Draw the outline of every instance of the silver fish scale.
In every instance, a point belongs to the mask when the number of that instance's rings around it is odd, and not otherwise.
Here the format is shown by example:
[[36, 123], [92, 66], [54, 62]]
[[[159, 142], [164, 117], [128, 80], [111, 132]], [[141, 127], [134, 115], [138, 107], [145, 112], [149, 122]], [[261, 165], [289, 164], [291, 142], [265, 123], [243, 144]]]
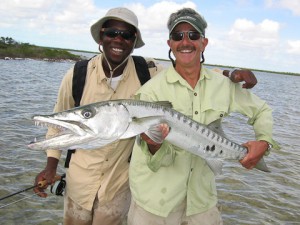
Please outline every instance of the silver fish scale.
[[[28, 147], [34, 149], [58, 149], [65, 150], [71, 148], [86, 150], [91, 149], [100, 148], [115, 141], [133, 137], [145, 132], [160, 141], [156, 131], [153, 127], [166, 122], [170, 127], [170, 131], [165, 140], [178, 147], [201, 157], [205, 160], [214, 173], [218, 174], [221, 168], [220, 164], [216, 162], [217, 160], [210, 160], [210, 157], [228, 159], [242, 159], [247, 153], [247, 148], [235, 143], [215, 132], [220, 128], [220, 121], [216, 121], [212, 124], [207, 126], [197, 122], [177, 111], [170, 108], [171, 104], [168, 102], [158, 103], [135, 100], [109, 100], [111, 101], [99, 102], [79, 107], [55, 114], [35, 116], [33, 119], [40, 122], [36, 124], [49, 124], [64, 128], [65, 132], [58, 136], [52, 137], [43, 141], [35, 141], [30, 143]], [[263, 159], [257, 163], [256, 168], [266, 172], [270, 171], [267, 167]]]
[[[211, 130], [205, 126], [195, 121], [183, 114], [172, 109], [171, 108], [152, 103], [137, 101], [132, 102], [130, 100], [126, 102], [126, 107], [129, 107], [129, 111], [132, 111], [131, 106], [136, 107], [139, 114], [142, 112], [137, 108], [141, 107], [147, 110], [148, 114], [155, 115], [163, 113], [164, 117], [164, 122], [168, 123], [171, 128], [171, 131], [169, 135], [173, 135], [175, 137], [168, 137], [165, 139], [171, 142], [171, 144], [175, 142], [178, 147], [188, 150], [195, 154], [203, 157], [208, 156], [218, 158], [236, 159], [240, 160], [245, 156], [247, 152], [246, 148], [233, 142]], [[182, 139], [182, 136], [194, 136], [195, 131], [197, 135], [193, 138], [189, 137], [193, 143], [184, 143], [185, 141], [178, 142]], [[187, 132], [183, 133], [178, 132], [184, 130]], [[183, 127], [184, 124], [185, 130]], [[198, 138], [201, 137], [201, 140]]]

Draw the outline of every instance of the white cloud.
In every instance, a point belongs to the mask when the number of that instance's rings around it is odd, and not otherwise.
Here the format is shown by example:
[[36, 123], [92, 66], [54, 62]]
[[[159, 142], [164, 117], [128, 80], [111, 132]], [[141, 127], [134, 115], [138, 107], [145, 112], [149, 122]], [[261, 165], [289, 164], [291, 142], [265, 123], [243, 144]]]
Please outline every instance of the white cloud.
[[287, 51], [288, 53], [293, 54], [300, 55], [300, 40], [293, 41], [289, 40], [288, 42], [287, 40], [287, 46], [288, 44]]
[[273, 7], [280, 8], [284, 8], [289, 10], [292, 11], [293, 14], [297, 16], [300, 16], [300, 1], [298, 0], [265, 0], [265, 3], [267, 7]]
[[[278, 55], [282, 52], [284, 48], [280, 41], [279, 33], [281, 27], [278, 22], [266, 19], [258, 23], [247, 19], [236, 19], [231, 26], [228, 32], [224, 28], [222, 32], [220, 32], [215, 29], [213, 24], [211, 24], [213, 33], [208, 36], [209, 42], [206, 53], [208, 63], [212, 62], [218, 64], [242, 67], [262, 69], [271, 69], [273, 65], [278, 63], [276, 60]], [[253, 66], [255, 65], [261, 65], [259, 66]]]
[[141, 25], [141, 29], [153, 30], [162, 32], [166, 32], [167, 30], [167, 21], [170, 14], [184, 7], [188, 7], [191, 8], [196, 9], [196, 4], [190, 1], [180, 4], [173, 1], [162, 1], [155, 3], [147, 8], [143, 5], [140, 3], [135, 3], [126, 5], [126, 8], [127, 7], [136, 13], [136, 14], [139, 19], [139, 24]]
[[[90, 26], [105, 14], [109, 8], [113, 7], [114, 3], [104, 5], [99, 1], [99, 6], [95, 6], [95, 0], [71, 0], [67, 1], [59, 0], [52, 1], [46, 0], [2, 0], [0, 4], [0, 23], [1, 35], [11, 37], [20, 42], [26, 42], [38, 45], [49, 46], [82, 50], [98, 51], [98, 47], [90, 35]], [[286, 29], [285, 36], [289, 36], [288, 30], [290, 23], [278, 15], [278, 21], [281, 20], [280, 24], [274, 20], [268, 19], [268, 14], [262, 14], [266, 19], [259, 22], [247, 19], [237, 19], [229, 26], [229, 22], [226, 18], [217, 20], [209, 19], [208, 24], [207, 36], [209, 40], [209, 44], [205, 52], [206, 62], [244, 67], [262, 67], [262, 69], [273, 69], [274, 65], [279, 65], [283, 66], [295, 60], [295, 55], [299, 56], [299, 41], [295, 38], [289, 37], [289, 41], [280, 38], [285, 35], [278, 31], [282, 28]], [[227, 4], [220, 4], [212, 10], [205, 7], [211, 3], [200, 4], [196, 1], [189, 0], [185, 1], [174, 1], [170, 0], [154, 1], [149, 5], [139, 1], [122, 1], [122, 6], [129, 8], [137, 14], [143, 38], [146, 44], [143, 48], [134, 50], [134, 54], [160, 58], [168, 58], [168, 47], [166, 43], [168, 37], [167, 22], [169, 15], [181, 8], [188, 7], [196, 9], [200, 7], [209, 15], [224, 15]], [[300, 0], [265, 0], [265, 6], [282, 9], [289, 9], [299, 16]], [[249, 0], [235, 0], [237, 9], [251, 4]], [[244, 18], [251, 18], [247, 14], [245, 10]], [[220, 7], [224, 12], [216, 13]], [[282, 59], [288, 62], [282, 63]], [[277, 12], [280, 10], [272, 10]]]
[[[34, 29], [41, 33], [57, 32], [68, 33], [74, 33], [82, 31], [83, 26], [86, 31], [88, 30], [90, 25], [90, 21], [98, 14], [92, 0], [83, 0], [61, 1], [55, 1], [41, 0], [37, 1], [33, 0], [5, 0], [0, 3], [1, 19], [1, 24], [6, 24], [5, 27], [9, 27], [21, 29]], [[79, 28], [79, 31], [74, 30]]]
[[184, 7], [192, 8], [196, 10], [196, 4], [190, 1], [181, 4], [173, 1], [159, 1], [150, 6], [146, 8], [143, 4], [139, 3], [126, 4], [125, 6], [135, 12], [139, 20], [139, 25], [145, 45], [142, 49], [138, 49], [134, 51], [134, 54], [139, 54], [145, 56], [161, 58], [168, 59], [168, 48], [167, 43], [168, 36], [167, 21], [170, 14]]
[[260, 23], [256, 24], [252, 21], [245, 19], [237, 19], [232, 26], [231, 30], [228, 34], [230, 42], [232, 42], [236, 45], [241, 47], [262, 48], [271, 48], [279, 42], [279, 30], [280, 26], [278, 22], [266, 19]]

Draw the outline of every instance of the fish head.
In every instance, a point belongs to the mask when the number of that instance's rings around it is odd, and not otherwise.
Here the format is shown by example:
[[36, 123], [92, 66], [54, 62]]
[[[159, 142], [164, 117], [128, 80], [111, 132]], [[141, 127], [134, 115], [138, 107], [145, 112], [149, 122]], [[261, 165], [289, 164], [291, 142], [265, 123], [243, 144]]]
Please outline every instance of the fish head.
[[[42, 141], [36, 141], [29, 144], [28, 147], [34, 149], [46, 149], [50, 148], [55, 149], [61, 149], [63, 150], [72, 147], [88, 148], [101, 147], [118, 139], [127, 129], [131, 120], [130, 114], [125, 106], [121, 104], [115, 104], [112, 102], [101, 102], [95, 103], [48, 115], [37, 115], [32, 118], [37, 126], [47, 126], [55, 129], [56, 135], [48, 138]], [[95, 142], [98, 144], [90, 144]]]

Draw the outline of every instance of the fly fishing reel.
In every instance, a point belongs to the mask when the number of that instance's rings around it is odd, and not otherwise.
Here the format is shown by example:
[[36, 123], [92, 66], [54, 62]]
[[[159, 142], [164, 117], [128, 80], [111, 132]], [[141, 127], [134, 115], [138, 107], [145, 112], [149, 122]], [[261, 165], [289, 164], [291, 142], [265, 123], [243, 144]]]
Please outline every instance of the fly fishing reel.
[[59, 196], [63, 196], [64, 194], [65, 188], [66, 186], [65, 175], [64, 173], [61, 177], [61, 179], [56, 181], [53, 185], [51, 185], [50, 191], [51, 193], [56, 195]]

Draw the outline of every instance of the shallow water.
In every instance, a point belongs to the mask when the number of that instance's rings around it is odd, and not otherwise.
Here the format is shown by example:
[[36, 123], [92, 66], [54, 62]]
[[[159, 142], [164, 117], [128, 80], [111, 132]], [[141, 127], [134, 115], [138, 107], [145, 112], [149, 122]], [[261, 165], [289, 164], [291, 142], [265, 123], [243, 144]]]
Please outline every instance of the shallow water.
[[[300, 77], [256, 72], [259, 83], [252, 91], [267, 101], [274, 111], [273, 115], [275, 120], [274, 137], [280, 144], [282, 148], [279, 152], [275, 150], [265, 159], [272, 172], [264, 173], [256, 170], [248, 171], [243, 168], [237, 163], [225, 162], [223, 174], [217, 178], [217, 184], [220, 206], [225, 224], [273, 224], [300, 224], [300, 213], [299, 209], [300, 201], [300, 143], [299, 139], [300, 123]], [[1, 87], [0, 94], [0, 145], [1, 149], [0, 164], [0, 198], [31, 186], [33, 182], [35, 175], [45, 167], [45, 152], [29, 150], [26, 146], [33, 138], [44, 134], [45, 129], [35, 127], [30, 119], [33, 114], [47, 114], [52, 111], [61, 80], [65, 72], [72, 66], [73, 62], [49, 62], [33, 60], [0, 60], [1, 76], [0, 83]], [[34, 196], [32, 191], [28, 191], [0, 201], [0, 220], [2, 225], [23, 224], [62, 224], [62, 217], [63, 199], [50, 193], [48, 198], [44, 199]], [[242, 143], [254, 137], [250, 127], [246, 123], [246, 119], [239, 115], [234, 115], [225, 121], [224, 128], [229, 138], [237, 142]], [[58, 173], [63, 173], [63, 167], [61, 163]]]

